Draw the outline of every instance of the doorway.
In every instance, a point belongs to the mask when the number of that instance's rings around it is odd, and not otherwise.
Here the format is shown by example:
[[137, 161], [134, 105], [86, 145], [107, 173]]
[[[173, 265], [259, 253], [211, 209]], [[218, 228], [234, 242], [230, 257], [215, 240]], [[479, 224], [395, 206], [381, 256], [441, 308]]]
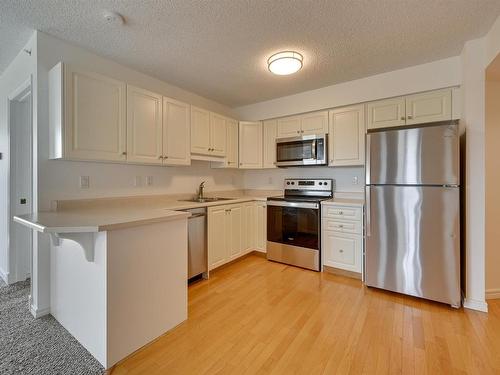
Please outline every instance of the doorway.
[[32, 242], [32, 235], [31, 230], [13, 222], [13, 216], [32, 213], [33, 192], [32, 142], [33, 121], [32, 108], [32, 91], [31, 78], [25, 82], [9, 96], [9, 148], [10, 152], [9, 167], [9, 246], [8, 254], [9, 272], [8, 282], [10, 284], [25, 280], [31, 276]]

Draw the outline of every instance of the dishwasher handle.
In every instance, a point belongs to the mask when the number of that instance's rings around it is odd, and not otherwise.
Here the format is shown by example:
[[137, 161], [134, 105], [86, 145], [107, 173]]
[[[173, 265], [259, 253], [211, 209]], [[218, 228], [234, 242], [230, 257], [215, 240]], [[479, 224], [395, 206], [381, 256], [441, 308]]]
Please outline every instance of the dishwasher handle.
[[200, 217], [204, 217], [207, 215], [204, 213], [197, 213], [193, 214], [189, 217], [188, 218], [189, 220], [192, 219]]

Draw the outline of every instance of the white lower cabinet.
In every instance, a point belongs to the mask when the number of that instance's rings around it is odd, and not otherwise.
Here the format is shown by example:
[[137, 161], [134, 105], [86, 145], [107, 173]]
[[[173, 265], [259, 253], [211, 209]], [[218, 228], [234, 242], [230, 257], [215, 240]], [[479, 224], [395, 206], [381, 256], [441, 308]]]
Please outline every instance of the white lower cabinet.
[[208, 209], [208, 256], [209, 270], [212, 270], [224, 264], [248, 253], [254, 250], [265, 252], [266, 236], [265, 224], [266, 208], [266, 202], [256, 202], [255, 201], [238, 204], [234, 204], [210, 207]]
[[[362, 273], [363, 255], [363, 218], [361, 205], [351, 205], [327, 202], [322, 205], [322, 245], [323, 265], [360, 274]], [[344, 215], [345, 211], [351, 215]]]

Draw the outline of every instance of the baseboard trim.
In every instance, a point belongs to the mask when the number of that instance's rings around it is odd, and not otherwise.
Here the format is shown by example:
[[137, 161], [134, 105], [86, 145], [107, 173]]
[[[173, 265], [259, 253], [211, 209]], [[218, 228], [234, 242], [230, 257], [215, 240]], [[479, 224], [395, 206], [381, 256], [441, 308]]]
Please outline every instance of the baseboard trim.
[[265, 258], [267, 258], [267, 255], [265, 251], [261, 250], [253, 250], [250, 254], [260, 257]]
[[463, 307], [469, 309], [473, 310], [487, 313], [488, 311], [488, 305], [486, 301], [484, 301], [469, 299], [465, 298], [463, 302]]
[[9, 273], [4, 271], [1, 267], [0, 270], [0, 278], [7, 284], [9, 284]]
[[486, 290], [486, 300], [493, 299], [500, 299], [500, 289], [490, 289]]
[[38, 318], [49, 314], [50, 312], [50, 308], [48, 307], [43, 309], [39, 309], [34, 306], [35, 305], [30, 304], [30, 311], [34, 318]]
[[324, 265], [323, 268], [323, 272], [334, 274], [359, 280], [363, 279], [361, 273], [352, 272], [352, 271], [343, 270], [336, 268]]

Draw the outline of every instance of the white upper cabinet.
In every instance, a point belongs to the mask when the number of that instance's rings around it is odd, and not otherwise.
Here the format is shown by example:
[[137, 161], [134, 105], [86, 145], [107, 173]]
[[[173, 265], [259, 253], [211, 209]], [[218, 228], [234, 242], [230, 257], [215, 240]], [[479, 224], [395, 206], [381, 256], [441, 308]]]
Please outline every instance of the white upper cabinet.
[[262, 168], [263, 162], [263, 148], [262, 136], [263, 138], [262, 122], [240, 122], [239, 127], [239, 168], [254, 169]]
[[50, 157], [85, 160], [126, 161], [126, 83], [97, 74], [82, 71], [59, 62], [49, 73], [49, 110], [50, 132]]
[[290, 117], [282, 118], [277, 120], [277, 133], [278, 137], [282, 138], [298, 136], [301, 132], [301, 116], [294, 116]]
[[404, 125], [406, 124], [405, 103], [405, 99], [402, 97], [396, 98], [367, 103], [367, 129], [390, 127]]
[[239, 144], [238, 129], [238, 123], [236, 120], [228, 119], [226, 120], [227, 134], [227, 167], [232, 168], [238, 168], [238, 163], [239, 149], [238, 142]]
[[219, 115], [211, 112], [210, 115], [210, 149], [211, 147], [210, 155], [217, 156], [226, 156], [226, 121], [225, 117]]
[[195, 154], [219, 157], [226, 156], [226, 140], [227, 136], [226, 131], [226, 118], [222, 116], [203, 109], [191, 106], [191, 153]]
[[191, 152], [201, 154], [210, 154], [210, 112], [203, 109], [191, 106]]
[[306, 114], [301, 116], [301, 134], [303, 135], [320, 134], [324, 134], [328, 133], [328, 111], [322, 111], [316, 112]]
[[364, 105], [357, 105], [348, 107], [340, 108], [330, 111], [330, 124], [328, 144], [329, 148], [329, 166], [336, 166], [364, 165], [365, 159], [365, 128]]
[[158, 164], [162, 164], [162, 96], [143, 89], [128, 85], [127, 88], [127, 161], [139, 163]]
[[328, 111], [319, 111], [296, 116], [294, 116], [277, 119], [277, 137], [280, 138], [292, 137], [304, 135], [319, 134], [324, 134], [328, 132]]
[[163, 165], [191, 165], [190, 152], [190, 105], [167, 97], [163, 97]]
[[263, 168], [276, 168], [275, 161], [276, 163], [276, 147], [277, 125], [277, 120], [269, 120], [263, 122]]
[[446, 90], [441, 90], [406, 96], [406, 125], [447, 120], [451, 120], [452, 116], [452, 89], [444, 89]]
[[390, 127], [404, 125], [420, 124], [430, 122], [452, 120], [452, 89], [436, 90], [412, 95], [373, 102], [367, 104], [367, 128], [369, 129]]

